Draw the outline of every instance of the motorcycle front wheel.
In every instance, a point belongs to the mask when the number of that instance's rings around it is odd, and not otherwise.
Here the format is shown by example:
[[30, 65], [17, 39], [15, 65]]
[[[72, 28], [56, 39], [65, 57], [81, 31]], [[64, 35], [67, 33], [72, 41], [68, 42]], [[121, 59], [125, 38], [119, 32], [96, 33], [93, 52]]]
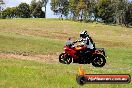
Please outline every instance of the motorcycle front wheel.
[[94, 56], [92, 63], [93, 66], [96, 67], [103, 67], [105, 65], [106, 61], [105, 57], [102, 55], [98, 55]]
[[67, 54], [65, 53], [61, 53], [59, 56], [59, 62], [65, 64], [70, 64], [72, 62], [72, 58]]

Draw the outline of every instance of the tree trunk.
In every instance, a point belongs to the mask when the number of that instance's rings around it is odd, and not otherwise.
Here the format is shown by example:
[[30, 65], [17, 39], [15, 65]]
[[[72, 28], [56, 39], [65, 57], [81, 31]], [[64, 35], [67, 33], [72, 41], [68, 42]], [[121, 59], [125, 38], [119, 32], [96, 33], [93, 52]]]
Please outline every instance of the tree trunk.
[[115, 21], [116, 19], [116, 24], [119, 24], [120, 23], [120, 19], [119, 15], [116, 14]]
[[46, 3], [45, 6], [45, 19], [46, 17], [46, 11], [47, 7], [46, 9]]

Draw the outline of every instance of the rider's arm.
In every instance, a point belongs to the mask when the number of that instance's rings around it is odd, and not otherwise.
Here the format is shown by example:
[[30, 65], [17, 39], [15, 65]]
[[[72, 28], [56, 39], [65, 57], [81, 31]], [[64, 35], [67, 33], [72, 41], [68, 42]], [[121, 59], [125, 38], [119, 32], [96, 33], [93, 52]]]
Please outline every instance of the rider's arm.
[[85, 40], [82, 39], [78, 39], [80, 40], [77, 40], [77, 42], [81, 42]]
[[94, 43], [91, 37], [89, 37], [90, 41], [93, 43]]
[[75, 40], [77, 41], [73, 42], [74, 43], [81, 42], [83, 40]]

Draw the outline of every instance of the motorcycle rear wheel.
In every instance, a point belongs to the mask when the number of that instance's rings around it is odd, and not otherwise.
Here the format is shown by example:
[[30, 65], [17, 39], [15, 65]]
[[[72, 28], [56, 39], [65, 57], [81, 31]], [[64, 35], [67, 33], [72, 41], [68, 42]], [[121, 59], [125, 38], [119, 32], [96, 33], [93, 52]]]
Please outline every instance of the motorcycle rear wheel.
[[65, 53], [61, 53], [59, 56], [59, 62], [65, 64], [70, 64], [72, 62], [72, 58], [67, 54]]

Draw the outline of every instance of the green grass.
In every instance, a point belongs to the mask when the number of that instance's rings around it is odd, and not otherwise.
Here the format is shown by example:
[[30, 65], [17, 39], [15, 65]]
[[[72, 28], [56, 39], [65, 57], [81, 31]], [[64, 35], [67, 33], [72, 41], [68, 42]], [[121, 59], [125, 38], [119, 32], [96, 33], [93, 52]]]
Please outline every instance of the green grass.
[[23, 53], [34, 54], [54, 54], [59, 51], [63, 49], [61, 48], [59, 47], [62, 47], [63, 43], [62, 41], [61, 41], [48, 38], [40, 37], [30, 36], [26, 36], [10, 33], [0, 33], [0, 52], [7, 53], [15, 53], [19, 54]]
[[92, 37], [98, 47], [111, 48], [132, 48], [132, 32], [131, 28], [123, 28], [119, 26], [111, 26], [94, 23], [82, 23], [70, 21], [65, 21], [54, 19], [6, 19], [2, 20], [1, 18], [0, 23], [1, 23], [0, 28], [0, 52], [9, 52], [20, 53], [24, 52], [34, 54], [54, 54], [57, 52], [62, 52], [63, 48], [62, 50], [64, 44], [68, 37], [74, 37], [73, 40], [76, 40], [79, 36], [80, 31], [85, 30], [83, 29], [87, 30]]
[[[84, 65], [85, 70], [86, 68], [87, 73], [95, 73], [93, 74], [100, 73], [113, 74], [117, 73], [128, 74], [132, 75], [132, 68], [131, 70], [132, 64], [132, 28], [126, 28], [118, 26], [113, 26], [105, 25], [98, 23], [82, 23], [64, 20], [52, 19], [0, 19], [0, 53], [10, 53], [17, 54], [26, 53], [35, 55], [38, 54], [50, 55], [63, 52], [63, 46], [68, 37], [73, 37], [73, 41], [74, 40], [79, 36], [80, 31], [85, 30], [83, 29], [87, 30], [94, 40], [98, 48], [99, 47], [104, 47], [109, 58], [107, 60], [107, 65], [102, 68], [95, 68], [90, 65]], [[92, 84], [81, 86], [78, 85], [75, 80], [79, 65], [77, 64], [64, 65], [59, 63], [53, 63], [51, 64], [33, 61], [24, 60], [20, 60], [12, 58], [4, 58], [0, 57], [0, 88], [55, 88], [53, 87], [60, 88], [81, 88], [79, 87], [86, 88], [105, 88], [103, 87], [110, 88], [131, 88], [132, 84]]]
[[[78, 85], [76, 82], [76, 74], [78, 74], [78, 71], [79, 65], [75, 64], [68, 65], [58, 64], [54, 64], [42, 63], [33, 61], [21, 60], [11, 59], [1, 58], [0, 61], [0, 88], [55, 88], [53, 87], [60, 88], [81, 88], [79, 87], [86, 88], [100, 88], [104, 87], [109, 88], [130, 88], [132, 87], [132, 84], [90, 84], [82, 86]], [[94, 68], [90, 65], [84, 65], [85, 70], [86, 68], [87, 73], [101, 73], [106, 74], [104, 73], [114, 74], [123, 73], [121, 74], [128, 73], [132, 75], [132, 69], [130, 70], [109, 69], [101, 68]], [[118, 65], [122, 65], [120, 67], [124, 67], [125, 64], [126, 66], [131, 67], [132, 65], [128, 65], [124, 63], [124, 65], [122, 63], [118, 63]], [[116, 68], [120, 68], [119, 67], [114, 66]], [[112, 62], [111, 64], [113, 64]], [[107, 65], [106, 66], [107, 68]]]

